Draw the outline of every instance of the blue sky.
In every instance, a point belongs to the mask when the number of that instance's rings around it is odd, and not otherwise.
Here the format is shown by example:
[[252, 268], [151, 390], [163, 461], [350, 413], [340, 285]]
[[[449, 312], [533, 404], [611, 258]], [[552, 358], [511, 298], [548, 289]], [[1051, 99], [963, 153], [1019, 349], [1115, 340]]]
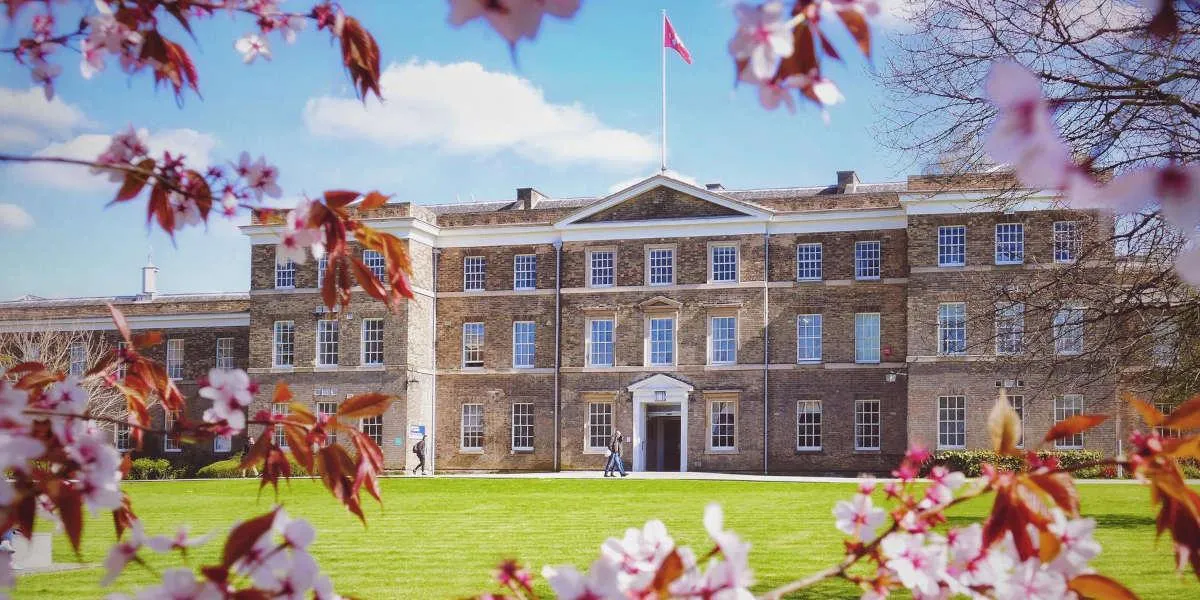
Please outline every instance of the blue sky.
[[[725, 48], [735, 23], [728, 0], [585, 0], [574, 21], [546, 20], [536, 41], [520, 45], [515, 65], [504, 41], [479, 21], [456, 30], [446, 25], [447, 4], [440, 0], [381, 2], [343, 0], [343, 5], [376, 35], [383, 52], [385, 106], [359, 107], [327, 33], [308, 28], [292, 46], [272, 35], [272, 61], [244, 65], [232, 42], [252, 29], [250, 20], [220, 15], [197, 24], [198, 42], [181, 39], [198, 66], [202, 98], [189, 94], [179, 107], [168, 89], [154, 90], [150, 76], [127, 77], [114, 64], [90, 81], [81, 78], [75, 53], [58, 54], [64, 73], [57, 83], [58, 99], [48, 106], [30, 91], [29, 72], [7, 61], [0, 63], [0, 151], [19, 153], [89, 152], [108, 135], [132, 125], [146, 129], [153, 145], [185, 150], [191, 158], [216, 163], [232, 161], [244, 149], [280, 167], [280, 183], [291, 198], [332, 188], [375, 189], [418, 203], [511, 199], [517, 187], [533, 186], [553, 197], [604, 195], [615, 185], [658, 170], [660, 8], [664, 8], [695, 59], [692, 66], [668, 55], [669, 168], [703, 183], [718, 181], [731, 188], [828, 184], [839, 169], [855, 169], [865, 181], [898, 181], [921, 163], [886, 151], [874, 138], [882, 95], [838, 24], [834, 41], [848, 58], [846, 65], [827, 62], [826, 71], [843, 89], [848, 101], [833, 108], [827, 125], [814, 107], [802, 105], [796, 115], [761, 110], [751, 88], [733, 90], [733, 67]], [[249, 285], [248, 245], [231, 222], [216, 216], [205, 231], [193, 229], [178, 235], [175, 247], [163, 233], [145, 228], [144, 200], [105, 209], [115, 189], [77, 167], [0, 167], [0, 216], [28, 214], [19, 227], [0, 228], [0, 300], [30, 294], [49, 296], [134, 294], [148, 252], [160, 267], [160, 292], [244, 291]], [[875, 65], [886, 64], [886, 27], [876, 27]], [[9, 46], [21, 33], [7, 23], [0, 32], [0, 46]], [[309, 3], [290, 0], [283, 6], [298, 11]]]

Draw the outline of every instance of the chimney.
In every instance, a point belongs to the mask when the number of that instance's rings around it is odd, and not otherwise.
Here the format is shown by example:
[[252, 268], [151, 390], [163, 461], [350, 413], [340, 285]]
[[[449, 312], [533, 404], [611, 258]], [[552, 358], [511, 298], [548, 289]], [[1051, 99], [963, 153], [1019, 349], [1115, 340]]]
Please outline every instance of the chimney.
[[152, 299], [157, 295], [156, 279], [159, 269], [152, 262], [152, 256], [148, 256], [147, 265], [142, 268], [142, 290], [141, 297], [148, 299]]
[[705, 189], [709, 191], [721, 191], [725, 189], [720, 182], [709, 183], [705, 184]]
[[837, 185], [839, 193], [855, 193], [857, 186], [860, 182], [855, 171], [851, 170], [847, 171], [837, 171]]
[[536, 208], [541, 201], [547, 199], [546, 196], [534, 188], [517, 188], [517, 196], [519, 207], [524, 210], [528, 210]]

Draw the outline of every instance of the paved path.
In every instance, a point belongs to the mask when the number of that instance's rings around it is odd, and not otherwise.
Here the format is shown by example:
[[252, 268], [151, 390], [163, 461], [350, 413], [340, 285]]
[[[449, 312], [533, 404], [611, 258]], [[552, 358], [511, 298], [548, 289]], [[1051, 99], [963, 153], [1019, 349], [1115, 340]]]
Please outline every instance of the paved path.
[[[675, 472], [630, 472], [628, 479], [674, 480], [744, 481], [759, 482], [783, 482], [794, 483], [805, 482], [828, 483], [854, 483], [857, 478], [840, 476], [801, 476], [698, 472], [679, 473]], [[467, 479], [476, 478], [489, 479], [598, 479], [603, 477], [602, 471], [565, 471], [556, 473], [549, 472], [533, 473], [526, 472], [502, 473], [438, 473], [435, 477], [453, 479], [460, 478]], [[1079, 484], [1092, 485], [1142, 485], [1139, 481], [1124, 479], [1095, 479], [1093, 480], [1076, 480]], [[1188, 485], [1200, 485], [1200, 480], [1188, 480]], [[892, 481], [888, 478], [876, 478], [880, 482]], [[402, 477], [412, 477], [410, 474]]]

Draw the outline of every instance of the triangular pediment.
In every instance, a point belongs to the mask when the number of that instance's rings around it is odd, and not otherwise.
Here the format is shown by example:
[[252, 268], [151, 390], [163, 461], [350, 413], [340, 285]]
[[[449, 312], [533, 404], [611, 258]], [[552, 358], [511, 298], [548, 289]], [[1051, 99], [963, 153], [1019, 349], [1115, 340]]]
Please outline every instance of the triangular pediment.
[[656, 175], [617, 192], [575, 212], [559, 222], [560, 226], [666, 220], [714, 219], [727, 218], [749, 219], [768, 218], [770, 213], [762, 209], [733, 199], [727, 196], [697, 187], [665, 175]]
[[632, 392], [637, 390], [646, 389], [679, 390], [689, 392], [695, 388], [685, 382], [670, 376], [660, 373], [652, 376], [629, 385], [627, 389]]
[[645, 311], [654, 310], [677, 310], [682, 307], [682, 303], [664, 296], [655, 296], [638, 304], [639, 307]]

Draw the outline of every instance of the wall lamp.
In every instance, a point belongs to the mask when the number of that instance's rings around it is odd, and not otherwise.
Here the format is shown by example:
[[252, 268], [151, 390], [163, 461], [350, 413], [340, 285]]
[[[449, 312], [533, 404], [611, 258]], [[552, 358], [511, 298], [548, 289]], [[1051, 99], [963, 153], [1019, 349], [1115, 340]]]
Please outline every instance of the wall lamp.
[[890, 371], [885, 374], [885, 381], [888, 383], [894, 383], [897, 381], [897, 377], [907, 377], [907, 373], [900, 371]]

